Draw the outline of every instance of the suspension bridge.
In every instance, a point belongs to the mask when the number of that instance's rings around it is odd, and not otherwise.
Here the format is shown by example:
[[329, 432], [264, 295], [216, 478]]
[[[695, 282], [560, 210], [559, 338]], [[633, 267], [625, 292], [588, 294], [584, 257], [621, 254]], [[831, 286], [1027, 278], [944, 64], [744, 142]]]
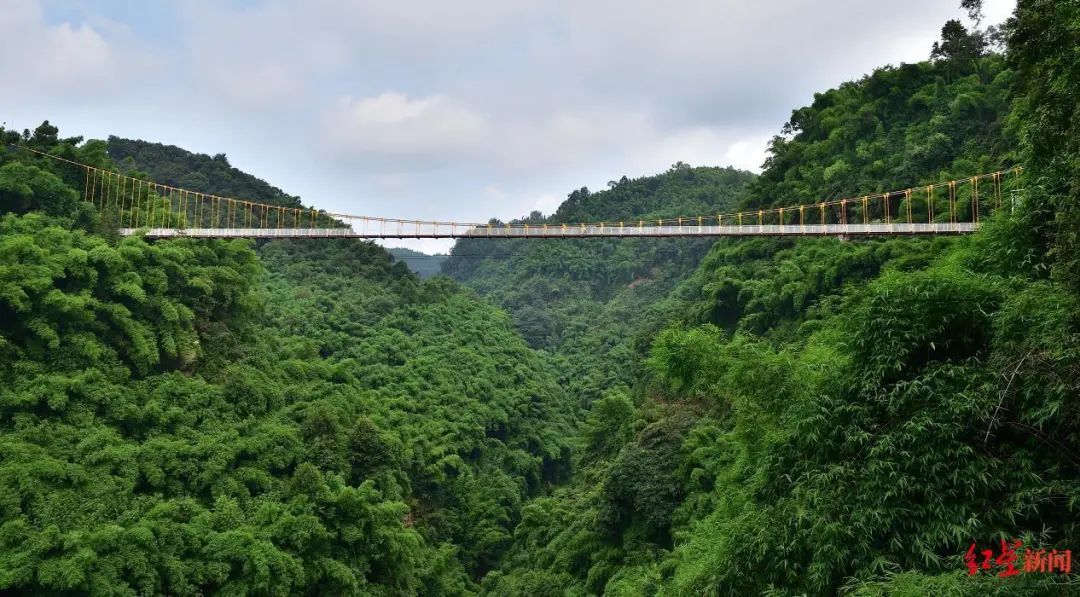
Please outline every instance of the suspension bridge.
[[1013, 207], [1014, 182], [1022, 171], [1021, 167], [905, 189], [776, 208], [659, 219], [629, 219], [607, 222], [575, 223], [478, 223], [397, 219], [335, 213], [301, 206], [278, 205], [219, 196], [170, 186], [73, 161], [31, 149], [35, 153], [65, 162], [79, 170], [84, 180], [84, 200], [96, 206], [102, 218], [118, 227], [120, 235], [153, 238], [356, 238], [360, 239], [573, 238], [771, 236], [831, 236], [936, 235], [973, 233], [990, 213]]

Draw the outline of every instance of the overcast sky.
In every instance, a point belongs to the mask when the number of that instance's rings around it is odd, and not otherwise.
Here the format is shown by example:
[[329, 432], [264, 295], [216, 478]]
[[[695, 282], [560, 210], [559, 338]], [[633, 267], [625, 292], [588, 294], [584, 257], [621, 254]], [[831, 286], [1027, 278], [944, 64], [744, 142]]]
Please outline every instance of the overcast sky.
[[[535, 209], [550, 213], [574, 187], [604, 188], [608, 180], [658, 173], [680, 160], [695, 165], [729, 165], [759, 171], [766, 144], [798, 106], [809, 104], [813, 94], [882, 66], [925, 59], [945, 20], [961, 16], [957, 0], [667, 0], [457, 0], [172, 0], [0, 0], [0, 121], [10, 128], [31, 128], [48, 118], [65, 134], [103, 138], [110, 134], [178, 145], [198, 153], [226, 153], [232, 164], [326, 210], [363, 215], [468, 221], [519, 217]], [[987, 21], [1003, 21], [1015, 4], [1014, 0], [987, 0]], [[445, 250], [446, 242], [424, 245]]]

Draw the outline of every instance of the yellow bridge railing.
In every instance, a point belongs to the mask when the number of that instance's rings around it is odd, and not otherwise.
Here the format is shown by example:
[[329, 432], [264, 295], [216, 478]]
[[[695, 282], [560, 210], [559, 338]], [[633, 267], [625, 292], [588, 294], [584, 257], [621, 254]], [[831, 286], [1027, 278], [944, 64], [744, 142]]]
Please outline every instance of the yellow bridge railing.
[[991, 211], [1012, 208], [1013, 201], [1006, 188], [1023, 171], [1020, 167], [912, 188], [775, 208], [658, 219], [639, 218], [607, 222], [575, 223], [483, 223], [386, 218], [335, 213], [301, 206], [278, 205], [226, 197], [174, 187], [79, 163], [25, 147], [39, 155], [61, 160], [82, 169], [85, 178], [83, 198], [97, 207], [103, 218], [109, 218], [123, 234], [156, 237], [265, 237], [452, 238], [473, 237], [496, 238], [558, 238], [642, 236], [684, 236], [934, 234], [972, 232]]

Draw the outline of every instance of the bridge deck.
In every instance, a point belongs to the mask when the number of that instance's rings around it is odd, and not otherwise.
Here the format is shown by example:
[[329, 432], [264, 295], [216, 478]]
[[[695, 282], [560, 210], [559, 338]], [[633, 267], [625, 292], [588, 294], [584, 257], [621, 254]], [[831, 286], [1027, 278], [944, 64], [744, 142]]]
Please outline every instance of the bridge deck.
[[753, 236], [828, 236], [939, 235], [972, 233], [978, 229], [978, 223], [897, 223], [804, 225], [664, 226], [563, 226], [559, 225], [520, 227], [481, 226], [467, 227], [459, 225], [428, 223], [372, 229], [350, 227], [334, 228], [127, 228], [119, 230], [122, 236], [140, 235], [150, 238], [188, 237], [193, 238], [358, 238], [362, 239], [415, 238], [616, 238], [639, 237], [730, 237]]

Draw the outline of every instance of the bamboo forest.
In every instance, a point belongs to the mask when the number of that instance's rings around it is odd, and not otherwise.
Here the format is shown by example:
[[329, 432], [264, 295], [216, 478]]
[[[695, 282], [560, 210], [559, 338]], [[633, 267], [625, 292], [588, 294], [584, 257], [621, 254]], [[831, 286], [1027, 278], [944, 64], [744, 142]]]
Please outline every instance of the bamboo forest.
[[[578, 185], [544, 210], [478, 225], [523, 230], [608, 230], [598, 238], [459, 238], [440, 256], [355, 238], [244, 237], [254, 207], [234, 238], [201, 238], [184, 230], [211, 226], [182, 213], [169, 236], [146, 234], [143, 202], [174, 203], [164, 188], [260, 203], [271, 229], [309, 220], [331, 230], [361, 230], [265, 171], [249, 175], [222, 153], [202, 153], [132, 135], [84, 135], [56, 117], [26, 129], [0, 129], [0, 592], [31, 595], [488, 595], [497, 596], [824, 595], [1080, 595], [1080, 574], [1072, 560], [1080, 539], [1080, 0], [1021, 0], [1002, 24], [981, 22], [982, 1], [966, 0], [922, 60], [880, 67], [788, 106], [789, 121], [774, 125], [761, 170], [678, 161], [665, 171], [613, 172], [602, 191]], [[799, 205], [824, 223], [825, 202], [876, 196], [888, 212], [843, 211], [844, 225], [895, 221], [899, 235], [722, 235], [729, 214], [754, 215]], [[903, 234], [911, 219], [950, 225], [950, 212], [975, 216], [963, 234]], [[662, 223], [705, 214], [718, 234], [666, 235]], [[134, 196], [94, 179], [98, 172], [153, 184]], [[661, 222], [658, 234], [619, 239], [618, 223]], [[458, 114], [470, 132], [484, 123], [439, 96], [423, 106]], [[993, 178], [958, 190], [947, 183], [988, 173]], [[789, 208], [777, 225], [808, 226]]]

